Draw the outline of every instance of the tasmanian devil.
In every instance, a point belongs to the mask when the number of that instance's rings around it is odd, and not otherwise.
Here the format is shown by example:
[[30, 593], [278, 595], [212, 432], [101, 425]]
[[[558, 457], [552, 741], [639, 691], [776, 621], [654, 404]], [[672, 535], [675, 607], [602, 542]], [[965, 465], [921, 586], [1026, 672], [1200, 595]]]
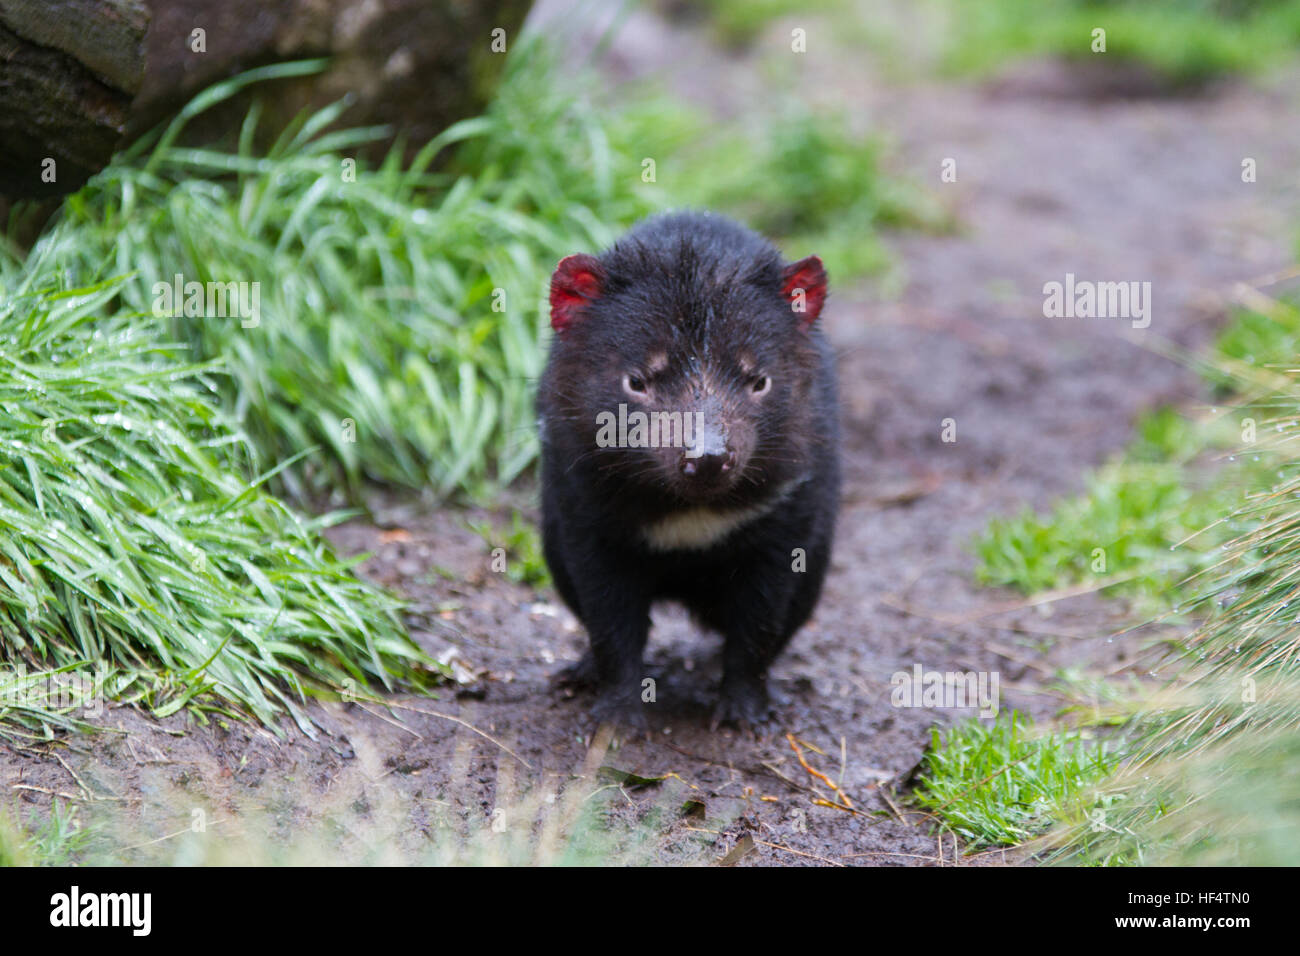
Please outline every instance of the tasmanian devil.
[[549, 288], [553, 342], [537, 396], [542, 446], [543, 551], [560, 595], [589, 632], [590, 650], [567, 677], [597, 687], [596, 718], [642, 724], [642, 661], [653, 601], [678, 600], [704, 626], [724, 636], [723, 678], [714, 720], [754, 726], [770, 716], [766, 679], [767, 668], [814, 609], [828, 564], [839, 490], [836, 386], [831, 351], [817, 323], [827, 292], [826, 272], [816, 255], [787, 265], [771, 242], [718, 214], [688, 212], [657, 215], [640, 223], [601, 256], [571, 255], [559, 262]]

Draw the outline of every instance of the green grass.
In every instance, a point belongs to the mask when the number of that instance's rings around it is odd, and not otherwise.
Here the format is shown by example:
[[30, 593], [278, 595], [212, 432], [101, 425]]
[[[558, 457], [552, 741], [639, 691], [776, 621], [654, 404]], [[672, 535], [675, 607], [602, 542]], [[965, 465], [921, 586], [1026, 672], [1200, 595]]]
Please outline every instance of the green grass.
[[1038, 731], [1017, 711], [993, 721], [967, 720], [956, 724], [943, 733], [932, 729], [932, 742], [923, 759], [920, 777], [913, 798], [918, 805], [934, 813], [944, 828], [961, 837], [969, 850], [1022, 844], [1066, 820], [1071, 820], [1092, 807], [1096, 799], [1090, 790], [1115, 768], [1115, 747], [1086, 730]]
[[185, 280], [259, 283], [261, 318], [252, 329], [236, 318], [185, 316], [160, 320], [196, 360], [220, 358], [229, 374], [217, 382], [226, 407], [253, 440], [264, 462], [279, 463], [306, 454], [278, 477], [292, 493], [344, 488], [355, 500], [365, 479], [447, 494], [480, 493], [515, 478], [536, 456], [531, 392], [541, 366], [547, 280], [556, 260], [571, 251], [604, 247], [623, 226], [653, 208], [649, 193], [640, 188], [639, 165], [611, 140], [603, 117], [584, 107], [538, 44], [520, 44], [512, 55], [498, 96], [484, 116], [455, 124], [404, 165], [396, 148], [378, 168], [345, 165], [350, 148], [384, 131], [323, 132], [342, 107], [327, 109], [286, 129], [264, 157], [251, 152], [259, 111], [250, 112], [234, 151], [175, 146], [183, 122], [251, 82], [316, 64], [267, 68], [215, 87], [199, 97], [158, 142], [139, 143], [66, 203], [57, 225], [41, 240], [37, 252], [87, 285], [113, 275], [126, 276], [118, 292], [124, 308], [145, 314], [155, 311], [154, 285], [181, 273]]
[[929, 190], [892, 167], [891, 149], [878, 133], [853, 130], [847, 114], [819, 108], [791, 99], [780, 99], [745, 123], [718, 123], [700, 111], [652, 91], [640, 91], [636, 106], [625, 113], [629, 141], [636, 143], [642, 157], [655, 161], [656, 186], [664, 203], [714, 209], [741, 220], [779, 243], [789, 258], [820, 254], [835, 284], [884, 273], [894, 264], [879, 237], [882, 230], [916, 230], [939, 234], [955, 231], [956, 219]]
[[846, 117], [835, 113], [809, 113], [805, 105], [788, 105], [776, 110], [756, 129], [740, 137], [721, 137], [718, 143], [701, 152], [686, 178], [684, 193], [690, 202], [725, 210], [768, 235], [779, 238], [792, 256], [818, 252], [834, 280], [848, 280], [882, 271], [892, 262], [878, 236], [885, 229], [916, 229], [936, 233], [950, 232], [956, 224], [932, 196], [914, 183], [886, 171], [887, 149], [879, 138], [852, 133]]
[[1300, 518], [1293, 503], [1300, 492], [1300, 478], [1291, 477], [1254, 501], [1248, 517], [1253, 529], [1230, 542], [1219, 565], [1198, 584], [1195, 601], [1204, 623], [1176, 648], [1160, 669], [1173, 672], [1165, 685], [1147, 699], [1132, 723], [1136, 741], [1123, 771], [1107, 784], [1123, 795], [1108, 815], [1105, 828], [1075, 828], [1064, 835], [1064, 856], [1072, 861], [1189, 865], [1300, 865], [1300, 776], [1297, 772], [1297, 731], [1300, 727], [1300, 628], [1297, 616], [1296, 558], [1300, 555]]
[[1252, 371], [1284, 371], [1292, 367], [1296, 356], [1300, 354], [1300, 309], [1286, 301], [1274, 301], [1267, 313], [1247, 310], [1237, 310], [1227, 326], [1217, 336], [1215, 346], [1216, 360], [1207, 367], [1206, 376], [1221, 394], [1231, 394], [1243, 387], [1243, 377], [1249, 380]]
[[[1128, 745], [1103, 785], [1105, 799], [1084, 818], [1061, 824], [1052, 838], [1058, 860], [1077, 864], [1300, 865], [1300, 775], [1295, 771], [1300, 713], [1300, 459], [1300, 379], [1294, 369], [1300, 311], [1280, 301], [1263, 313], [1239, 312], [1220, 333], [1210, 354], [1197, 360], [1226, 409], [1212, 430], [1168, 410], [1144, 420], [1130, 449], [1091, 478], [1087, 495], [1059, 503], [1048, 516], [997, 520], [977, 545], [982, 579], [1032, 590], [1058, 588], [1087, 578], [1078, 553], [1096, 541], [1120, 542], [1110, 572], [1136, 572], [1126, 583], [1143, 588], [1152, 616], [1191, 622], [1185, 638], [1165, 641], [1164, 653], [1143, 665], [1149, 677], [1138, 695], [1117, 686], [1096, 692], [1096, 713], [1123, 724]], [[1167, 557], [1168, 543], [1202, 527], [1193, 540]]]
[[104, 700], [114, 689], [113, 675], [80, 662], [59, 668], [30, 670], [21, 659], [16, 666], [0, 666], [0, 741], [23, 744], [35, 739], [52, 739], [55, 730], [92, 732], [97, 728], [91, 719], [100, 716]]
[[[1264, 0], [1248, 4], [1237, 0], [998, 0], [975, 4], [951, 0], [938, 0], [947, 20], [942, 61], [953, 72], [983, 74], [1003, 67], [1011, 58], [1052, 55], [1078, 60], [1108, 59], [1141, 63], [1174, 84], [1194, 84], [1225, 75], [1257, 71], [1293, 55], [1300, 42], [1300, 3], [1295, 0]], [[1093, 28], [1106, 29], [1106, 52], [1100, 55], [1091, 50]]]
[[551, 580], [544, 556], [539, 532], [535, 525], [527, 521], [519, 511], [514, 510], [508, 530], [500, 531], [487, 522], [469, 524], [471, 529], [478, 534], [492, 551], [500, 547], [503, 551], [504, 572], [512, 582], [535, 588], [550, 587]]
[[1213, 864], [1300, 865], [1300, 776], [1295, 769], [1300, 718], [1300, 528], [1300, 457], [1295, 450], [1300, 439], [1300, 383], [1294, 374], [1263, 402], [1284, 413], [1260, 422], [1262, 451], [1283, 460], [1272, 484], [1255, 493], [1234, 515], [1237, 533], [1222, 546], [1215, 563], [1170, 596], [1202, 623], [1159, 665], [1167, 680], [1134, 718], [1135, 744], [1124, 771], [1112, 782], [1123, 794], [1103, 829], [1073, 830], [1067, 837], [1065, 856], [1073, 860], [1191, 865]]
[[[139, 702], [160, 717], [188, 704], [251, 715], [272, 725], [286, 711], [311, 733], [302, 704], [310, 692], [374, 684], [422, 683], [433, 671], [400, 625], [396, 600], [358, 581], [318, 534], [334, 517], [306, 518], [265, 493], [252, 447], [213, 400], [221, 373], [211, 363], [195, 363], [150, 321], [120, 306], [121, 282], [111, 281], [87, 288], [64, 288], [56, 248], [48, 244], [31, 260], [20, 284], [0, 291], [0, 643], [3, 658], [36, 669], [107, 673], [108, 697]], [[33, 724], [67, 725], [68, 717], [38, 702], [28, 708], [5, 706], [4, 717], [35, 732]]]
[[0, 813], [0, 867], [19, 866], [68, 866], [77, 864], [87, 851], [96, 834], [96, 828], [83, 825], [77, 805], [54, 799], [48, 815], [41, 819], [42, 814], [34, 814], [29, 826], [21, 826], [6, 813]]
[[[509, 480], [535, 455], [531, 390], [540, 363], [546, 277], [560, 255], [608, 243], [617, 227], [651, 207], [639, 193], [639, 170], [611, 145], [602, 120], [561, 89], [544, 50], [524, 45], [488, 115], [456, 125], [403, 165], [399, 146], [377, 170], [344, 165], [349, 149], [383, 131], [325, 132], [338, 108], [300, 119], [262, 157], [251, 152], [259, 110], [251, 110], [234, 151], [176, 146], [184, 122], [251, 82], [319, 68], [312, 62], [256, 70], [202, 93], [171, 126], [139, 143], [72, 197], [29, 255], [0, 257], [0, 471], [0, 656], [32, 670], [101, 675], [109, 699], [140, 703], [156, 715], [215, 710], [275, 723], [286, 711], [311, 733], [302, 703], [312, 693], [425, 684], [437, 674], [403, 631], [395, 599], [361, 583], [324, 543], [319, 531], [342, 515], [308, 518], [264, 490], [357, 492], [367, 478], [449, 493]], [[261, 321], [248, 327], [237, 317], [158, 314], [154, 285], [180, 273], [188, 280], [259, 283]], [[7, 735], [47, 737], [52, 729], [85, 728], [82, 711], [40, 699], [41, 675], [7, 673], [0, 717]], [[537, 561], [526, 554], [516, 564], [535, 582]], [[525, 546], [516, 527], [510, 546]]]
[[[1126, 591], [1151, 597], [1159, 594], [1214, 559], [1214, 552], [1231, 534], [1232, 524], [1218, 521], [1242, 504], [1244, 489], [1262, 487], [1268, 475], [1267, 462], [1255, 455], [1228, 455], [1238, 430], [1235, 419], [1225, 416], [1196, 422], [1167, 407], [1146, 415], [1136, 424], [1137, 437], [1121, 455], [1088, 477], [1084, 494], [1059, 501], [1048, 513], [1040, 515], [1027, 508], [1016, 516], [994, 519], [972, 545], [979, 562], [975, 575], [982, 584], [1012, 586], [1028, 593], [1113, 581]], [[1206, 471], [1209, 464], [1218, 464], [1217, 471]]]
[[[1122, 725], [1126, 746], [1101, 786], [1104, 796], [1086, 815], [1056, 824], [1054, 859], [1077, 864], [1222, 864], [1299, 865], [1300, 778], [1295, 771], [1300, 711], [1300, 497], [1300, 387], [1294, 369], [1300, 314], [1292, 304], [1277, 302], [1265, 313], [1236, 312], [1207, 356], [1193, 360], [1220, 395], [1223, 413], [1200, 422], [1168, 409], [1140, 420], [1135, 440], [1123, 454], [1090, 477], [1086, 494], [1062, 501], [1043, 517], [1028, 513], [994, 522], [976, 544], [981, 580], [1031, 591], [1056, 589], [1097, 577], [1086, 563], [1093, 545], [1107, 547], [1110, 575], [1127, 576], [1124, 587], [1141, 590], [1151, 616], [1189, 622], [1190, 635], [1166, 641], [1164, 653], [1144, 665], [1150, 676], [1137, 691], [1113, 683], [1090, 691], [1093, 718]], [[1172, 553], [1168, 548], [1199, 531]]]
[[1226, 402], [1198, 419], [1172, 408], [1160, 408], [1139, 418], [1132, 443], [1113, 460], [1087, 477], [1083, 494], [1061, 500], [1045, 515], [1027, 509], [1011, 517], [994, 519], [972, 545], [978, 560], [976, 579], [985, 585], [1013, 586], [1029, 594], [1116, 579], [1117, 589], [1159, 600], [1178, 584], [1219, 559], [1219, 549], [1248, 526], [1247, 506], [1251, 496], [1271, 487], [1285, 470], [1286, 453], [1275, 440], [1295, 412], [1277, 390], [1300, 347], [1300, 309], [1280, 301], [1266, 315], [1248, 310], [1235, 311], [1206, 356], [1189, 358]]

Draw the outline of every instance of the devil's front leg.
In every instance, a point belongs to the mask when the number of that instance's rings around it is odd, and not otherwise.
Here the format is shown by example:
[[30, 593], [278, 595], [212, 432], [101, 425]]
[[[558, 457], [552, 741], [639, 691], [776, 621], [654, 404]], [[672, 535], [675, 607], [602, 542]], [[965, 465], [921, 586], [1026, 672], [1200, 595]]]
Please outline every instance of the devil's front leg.
[[799, 584], [798, 573], [778, 557], [754, 564], [732, 576], [710, 609], [711, 624], [723, 633], [725, 640], [723, 656], [724, 670], [719, 699], [713, 718], [714, 727], [726, 723], [753, 729], [768, 723], [772, 715], [772, 705], [767, 683], [767, 672], [772, 663], [789, 641], [797, 627], [792, 625], [790, 610]]
[[644, 676], [643, 655], [649, 632], [651, 596], [644, 584], [630, 570], [613, 563], [601, 563], [574, 580], [582, 610], [582, 620], [589, 637], [590, 651], [575, 669], [589, 678], [595, 685], [597, 696], [591, 715], [600, 722], [612, 721], [620, 725], [645, 728], [646, 720], [641, 691]]

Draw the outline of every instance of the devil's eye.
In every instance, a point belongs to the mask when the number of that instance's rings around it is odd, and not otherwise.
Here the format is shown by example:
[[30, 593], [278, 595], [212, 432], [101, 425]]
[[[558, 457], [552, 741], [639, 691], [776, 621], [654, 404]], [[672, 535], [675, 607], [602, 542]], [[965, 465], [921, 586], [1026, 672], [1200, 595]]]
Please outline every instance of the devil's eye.
[[646, 394], [647, 388], [644, 378], [639, 375], [629, 373], [624, 375], [624, 388], [630, 393], [637, 395], [642, 395]]
[[751, 381], [751, 388], [753, 393], [757, 395], [765, 394], [770, 389], [771, 381], [769, 377], [764, 375], [760, 375], [754, 377]]

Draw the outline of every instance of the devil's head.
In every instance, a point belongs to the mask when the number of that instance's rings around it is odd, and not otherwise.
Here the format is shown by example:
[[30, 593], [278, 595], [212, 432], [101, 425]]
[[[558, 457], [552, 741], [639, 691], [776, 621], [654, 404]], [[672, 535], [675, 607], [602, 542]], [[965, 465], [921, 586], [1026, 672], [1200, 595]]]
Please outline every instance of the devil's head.
[[551, 323], [555, 331], [550, 386], [561, 427], [575, 428], [605, 476], [687, 502], [739, 503], [799, 475], [808, 458], [808, 417], [820, 363], [814, 328], [827, 293], [826, 271], [815, 255], [787, 265], [769, 242], [727, 219], [713, 215], [677, 214], [650, 218], [601, 257], [574, 254], [561, 261], [550, 282]]

